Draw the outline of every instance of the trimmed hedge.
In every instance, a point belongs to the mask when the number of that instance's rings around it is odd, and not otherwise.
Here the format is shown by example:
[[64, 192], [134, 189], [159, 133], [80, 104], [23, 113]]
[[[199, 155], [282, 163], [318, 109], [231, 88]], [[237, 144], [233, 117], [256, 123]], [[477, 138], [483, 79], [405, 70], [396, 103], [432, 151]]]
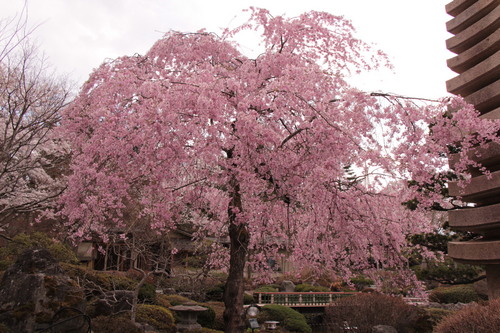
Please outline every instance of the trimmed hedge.
[[263, 307], [261, 312], [258, 317], [260, 323], [269, 320], [275, 320], [280, 322], [280, 326], [290, 332], [311, 333], [312, 331], [311, 327], [307, 324], [306, 319], [302, 314], [297, 311], [285, 306], [277, 305], [267, 305]]
[[97, 271], [92, 270], [81, 266], [63, 263], [62, 262], [61, 266], [67, 275], [68, 275], [75, 280], [85, 281], [86, 280], [91, 282], [99, 286], [103, 289], [107, 291], [112, 290], [134, 290], [138, 282], [119, 274], [109, 272]]
[[363, 275], [358, 275], [358, 276], [351, 278], [350, 281], [355, 286], [356, 290], [360, 291], [374, 284], [374, 281], [371, 279]]
[[218, 284], [211, 288], [207, 290], [206, 295], [207, 300], [212, 301], [223, 301], [223, 297], [225, 289], [225, 284], [221, 283], [223, 284]]
[[261, 286], [256, 289], [255, 288], [255, 292], [277, 292], [278, 290], [278, 288], [276, 286], [272, 285], [265, 285]]
[[468, 333], [472, 332], [491, 333], [495, 333], [499, 332], [500, 324], [500, 299], [496, 299], [484, 304], [476, 304], [470, 305], [444, 318], [436, 327], [434, 331], [436, 333]]
[[139, 290], [138, 300], [141, 302], [152, 304], [155, 303], [156, 297], [156, 288], [153, 284], [149, 283], [144, 283]]
[[444, 309], [438, 308], [427, 308], [425, 310], [428, 316], [428, 319], [432, 326], [434, 327], [439, 323], [446, 317], [453, 313], [455, 313], [451, 310]]
[[198, 322], [201, 326], [209, 328], [213, 328], [216, 316], [216, 314], [214, 310], [209, 306], [202, 303], [197, 303], [197, 305], [201, 306], [207, 309], [207, 311], [198, 312]]
[[19, 234], [14, 237], [12, 242], [10, 242], [4, 247], [0, 247], [0, 270], [4, 270], [14, 263], [17, 257], [26, 250], [36, 248], [43, 248], [49, 251], [56, 261], [61, 262], [75, 264], [79, 262], [73, 250], [66, 244], [59, 242], [40, 232], [30, 233], [32, 234], [23, 233]]
[[172, 306], [167, 295], [159, 294], [160, 295], [156, 295], [155, 304], [163, 307], [168, 308]]
[[164, 308], [160, 306], [154, 305], [143, 304], [139, 304], [137, 307], [136, 321], [142, 323], [146, 323], [152, 326], [161, 331], [171, 333], [175, 333], [176, 329], [174, 323], [174, 319], [173, 315], [170, 310]]
[[330, 290], [329, 288], [321, 286], [315, 286], [308, 284], [300, 284], [295, 287], [295, 292], [329, 292]]
[[171, 294], [173, 295], [165, 295], [164, 294], [163, 299], [169, 302], [172, 306], [181, 305], [188, 302], [192, 302], [193, 301], [188, 298], [180, 295]]
[[221, 302], [208, 302], [203, 305], [207, 305], [209, 306], [214, 310], [215, 314], [215, 318], [212, 326], [210, 327], [213, 329], [220, 330], [224, 330], [224, 326], [223, 313], [225, 308], [223, 303]]
[[130, 319], [122, 317], [116, 317], [100, 316], [95, 318], [91, 320], [92, 328], [92, 332], [97, 333], [140, 333], [143, 331], [137, 327]]
[[432, 290], [429, 296], [429, 300], [432, 302], [445, 303], [468, 303], [478, 301], [481, 299], [477, 293], [474, 289], [473, 285], [455, 285], [457, 286], [445, 287], [440, 287]]
[[219, 330], [212, 329], [203, 327], [204, 328], [198, 329], [191, 331], [193, 333], [223, 333], [223, 331]]

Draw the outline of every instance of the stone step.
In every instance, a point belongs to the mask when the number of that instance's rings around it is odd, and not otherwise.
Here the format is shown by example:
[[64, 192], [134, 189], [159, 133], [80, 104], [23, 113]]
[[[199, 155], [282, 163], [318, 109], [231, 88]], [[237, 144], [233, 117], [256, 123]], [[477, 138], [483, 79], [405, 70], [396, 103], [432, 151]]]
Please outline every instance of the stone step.
[[449, 224], [452, 229], [460, 231], [468, 231], [484, 235], [488, 235], [490, 237], [495, 237], [500, 236], [500, 203], [491, 205], [472, 208], [466, 208], [449, 211]]
[[500, 240], [482, 240], [478, 241], [458, 242], [448, 242], [448, 255], [455, 260], [462, 263], [481, 265], [500, 264]]

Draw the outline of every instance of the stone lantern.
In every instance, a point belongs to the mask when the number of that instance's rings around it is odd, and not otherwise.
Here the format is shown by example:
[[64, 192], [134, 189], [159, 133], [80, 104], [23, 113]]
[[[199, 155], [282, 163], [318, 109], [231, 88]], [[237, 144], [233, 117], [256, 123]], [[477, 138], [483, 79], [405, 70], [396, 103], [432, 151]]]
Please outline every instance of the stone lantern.
[[179, 318], [179, 323], [177, 323], [177, 332], [188, 332], [196, 329], [200, 329], [201, 325], [197, 321], [197, 317], [199, 312], [205, 311], [208, 309], [193, 303], [186, 303], [182, 305], [173, 306], [168, 308], [176, 312]]

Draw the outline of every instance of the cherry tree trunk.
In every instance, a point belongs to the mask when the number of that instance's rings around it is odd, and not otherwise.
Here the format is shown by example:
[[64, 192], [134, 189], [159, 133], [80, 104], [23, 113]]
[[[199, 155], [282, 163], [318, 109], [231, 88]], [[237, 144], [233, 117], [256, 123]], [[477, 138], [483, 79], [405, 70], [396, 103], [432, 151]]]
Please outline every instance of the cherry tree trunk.
[[242, 207], [241, 200], [241, 196], [239, 190], [239, 184], [233, 178], [233, 191], [231, 194], [231, 201], [229, 205], [229, 223], [230, 251], [230, 259], [229, 274], [226, 283], [224, 296], [225, 310], [223, 315], [225, 324], [224, 333], [230, 333], [243, 332], [245, 328], [244, 323], [243, 297], [244, 291], [244, 270], [247, 257], [247, 253], [249, 241], [249, 233], [246, 224], [237, 220], [237, 212], [241, 212]]

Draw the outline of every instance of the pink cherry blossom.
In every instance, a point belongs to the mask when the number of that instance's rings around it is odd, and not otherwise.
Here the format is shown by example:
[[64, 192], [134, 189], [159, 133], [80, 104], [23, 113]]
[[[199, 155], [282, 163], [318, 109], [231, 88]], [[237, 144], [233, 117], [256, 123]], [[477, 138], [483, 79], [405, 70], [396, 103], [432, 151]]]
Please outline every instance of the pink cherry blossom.
[[[62, 129], [73, 150], [72, 173], [68, 181], [68, 188], [61, 200], [61, 213], [77, 238], [103, 237], [112, 228], [134, 223], [127, 212], [132, 209], [139, 211], [135, 219], [143, 221], [152, 229], [168, 230], [188, 221], [197, 227], [196, 236], [230, 237], [231, 248], [228, 253], [215, 243], [211, 263], [228, 267], [229, 276], [226, 288], [226, 332], [239, 332], [243, 295], [243, 271], [246, 261], [255, 273], [267, 271], [267, 259], [285, 257], [297, 268], [310, 267], [318, 272], [329, 271], [348, 277], [355, 273], [373, 270], [374, 266], [399, 269], [405, 267], [406, 235], [431, 230], [430, 219], [426, 211], [433, 203], [447, 201], [437, 193], [419, 191], [419, 186], [407, 187], [408, 179], [421, 186], [431, 182], [436, 174], [447, 171], [448, 144], [459, 146], [463, 157], [475, 145], [497, 140], [498, 123], [479, 119], [473, 109], [459, 98], [428, 102], [388, 95], [366, 93], [349, 86], [344, 78], [349, 72], [367, 70], [387, 65], [385, 56], [354, 37], [350, 21], [327, 13], [309, 12], [295, 18], [272, 17], [267, 10], [251, 8], [249, 22], [234, 30], [226, 30], [221, 37], [206, 32], [190, 33], [169, 32], [143, 56], [122, 57], [105, 63], [93, 72], [75, 100], [65, 111]], [[255, 59], [247, 58], [234, 40], [246, 28], [260, 32], [265, 52]], [[420, 204], [416, 210], [407, 210], [401, 203], [416, 198]], [[472, 162], [466, 159], [455, 172], [462, 174]]]

